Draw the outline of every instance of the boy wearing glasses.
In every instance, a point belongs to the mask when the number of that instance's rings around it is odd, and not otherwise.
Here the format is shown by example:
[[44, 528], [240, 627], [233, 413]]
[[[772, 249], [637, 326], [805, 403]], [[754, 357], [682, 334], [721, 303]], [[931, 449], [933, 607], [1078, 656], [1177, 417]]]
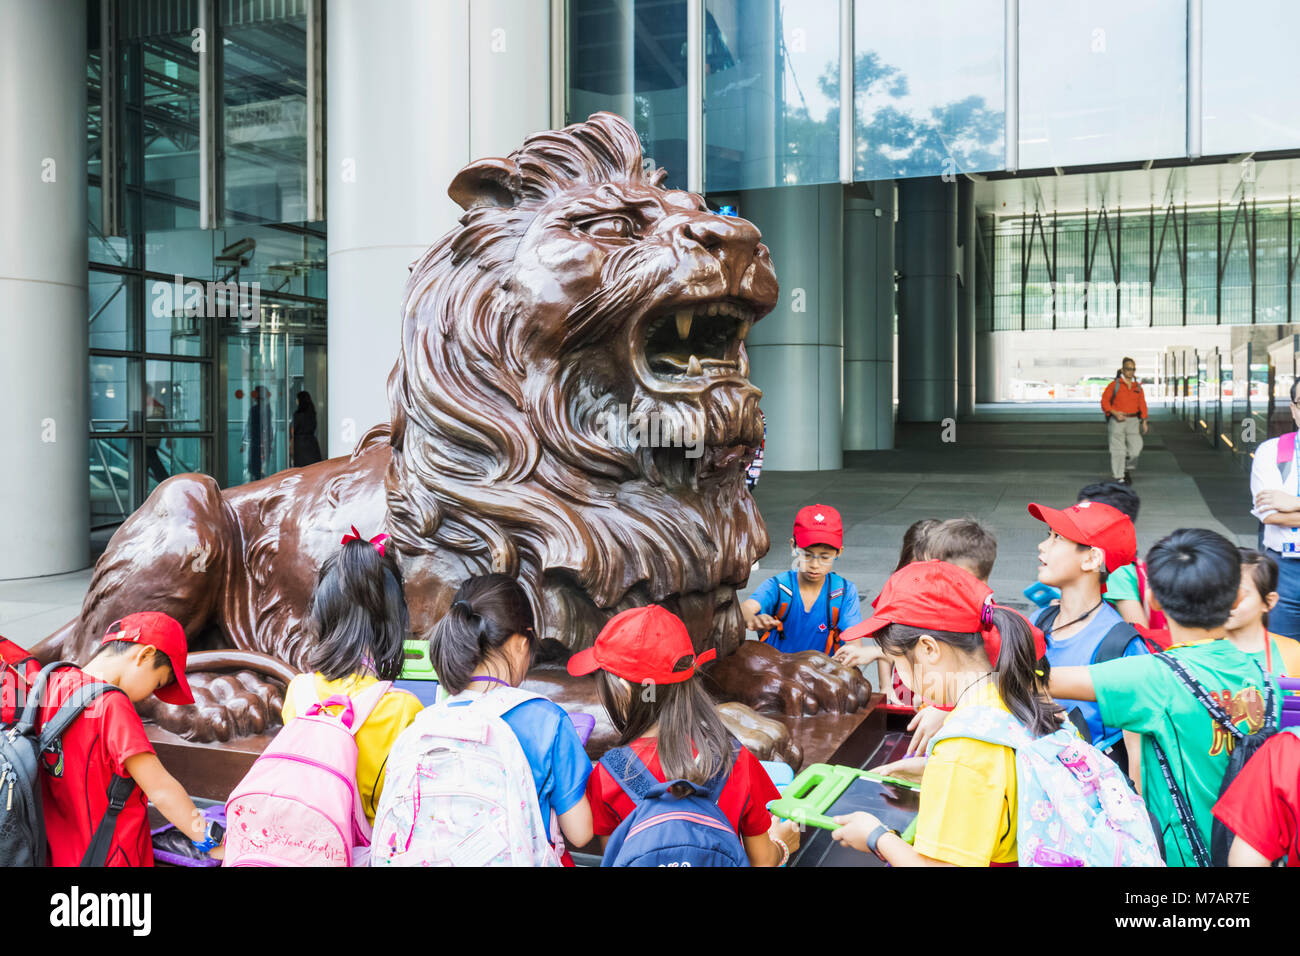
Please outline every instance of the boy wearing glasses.
[[835, 560], [842, 551], [843, 535], [841, 515], [833, 508], [818, 503], [801, 509], [796, 516], [791, 542], [793, 562], [791, 571], [768, 578], [741, 607], [747, 629], [759, 632], [763, 641], [784, 652], [814, 650], [830, 655], [841, 647], [840, 633], [861, 621], [859, 598], [854, 584], [832, 571]]
[[[1268, 612], [1267, 625], [1269, 632], [1300, 639], [1300, 503], [1296, 452], [1297, 432], [1293, 431], [1261, 443], [1254, 454], [1251, 471], [1252, 513], [1262, 522], [1260, 546], [1277, 563], [1279, 570], [1278, 586], [1279, 602]], [[1300, 425], [1299, 379], [1291, 385], [1291, 413], [1295, 422]]]
[[1101, 406], [1107, 417], [1112, 478], [1131, 485], [1131, 472], [1143, 447], [1142, 437], [1148, 430], [1148, 409], [1141, 385], [1136, 379], [1136, 363], [1131, 357], [1125, 357], [1122, 361], [1121, 373], [1108, 385], [1101, 398]]

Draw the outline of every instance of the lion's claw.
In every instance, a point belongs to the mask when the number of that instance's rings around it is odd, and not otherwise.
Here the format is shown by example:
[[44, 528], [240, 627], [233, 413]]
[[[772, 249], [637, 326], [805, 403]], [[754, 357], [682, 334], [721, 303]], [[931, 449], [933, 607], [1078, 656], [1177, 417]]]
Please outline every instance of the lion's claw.
[[762, 713], [777, 713], [789, 716], [809, 716], [821, 713], [839, 714], [856, 712], [867, 704], [871, 693], [870, 686], [856, 669], [847, 667], [818, 652], [810, 651], [787, 654], [760, 642], [747, 640], [731, 655], [711, 667], [707, 674], [711, 688], [720, 699], [739, 701]]
[[229, 674], [190, 673], [187, 677], [196, 702], [191, 706], [172, 705], [150, 698], [138, 706], [139, 712], [159, 726], [188, 740], [205, 743], [261, 734], [281, 725], [280, 715], [283, 704], [284, 688], [280, 683], [245, 670]]

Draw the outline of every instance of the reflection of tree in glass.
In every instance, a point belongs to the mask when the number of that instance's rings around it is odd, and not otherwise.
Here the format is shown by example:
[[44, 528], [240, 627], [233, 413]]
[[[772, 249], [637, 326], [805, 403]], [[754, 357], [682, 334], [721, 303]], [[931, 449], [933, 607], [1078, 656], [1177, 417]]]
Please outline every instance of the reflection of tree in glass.
[[[865, 51], [855, 57], [855, 166], [857, 178], [876, 179], [1000, 168], [1003, 164], [1002, 143], [1004, 116], [1003, 110], [990, 108], [982, 96], [974, 95], [929, 109], [926, 115], [893, 105], [879, 106], [869, 118], [864, 115], [868, 105], [885, 98], [899, 99], [909, 94], [908, 78], [896, 67], [883, 62], [875, 51]], [[817, 82], [822, 92], [833, 104], [823, 120], [811, 120], [805, 107], [785, 104], [786, 181], [816, 182], [822, 157], [800, 156], [799, 144], [812, 141], [826, 130], [838, 130], [839, 114], [839, 62], [830, 62]]]

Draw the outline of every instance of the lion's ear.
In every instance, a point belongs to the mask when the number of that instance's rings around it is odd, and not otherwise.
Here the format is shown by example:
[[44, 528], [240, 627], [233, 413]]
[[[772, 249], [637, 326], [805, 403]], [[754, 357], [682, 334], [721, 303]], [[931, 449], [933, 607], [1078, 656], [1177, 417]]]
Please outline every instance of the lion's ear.
[[507, 207], [516, 205], [521, 183], [520, 175], [516, 164], [508, 159], [488, 158], [473, 162], [464, 168], [455, 176], [448, 189], [449, 197], [465, 210], [482, 205], [491, 205]]

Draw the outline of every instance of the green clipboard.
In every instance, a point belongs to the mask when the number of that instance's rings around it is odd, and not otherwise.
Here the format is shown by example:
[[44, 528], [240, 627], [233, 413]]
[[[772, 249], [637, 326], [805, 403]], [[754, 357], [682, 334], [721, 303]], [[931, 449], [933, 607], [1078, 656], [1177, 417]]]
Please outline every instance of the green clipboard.
[[406, 639], [404, 643], [404, 664], [399, 679], [406, 680], [437, 681], [438, 677], [429, 657], [429, 645], [427, 640], [419, 639]]
[[[801, 824], [832, 830], [837, 828], [831, 817], [844, 810], [832, 808], [852, 788], [856, 791], [869, 791], [879, 806], [875, 814], [886, 825], [898, 831], [909, 844], [914, 836], [916, 818], [915, 805], [920, 788], [917, 784], [854, 767], [814, 764], [803, 769], [790, 784], [783, 789], [781, 798], [769, 804], [769, 810], [778, 816]], [[878, 784], [878, 788], [863, 787], [863, 783]]]

